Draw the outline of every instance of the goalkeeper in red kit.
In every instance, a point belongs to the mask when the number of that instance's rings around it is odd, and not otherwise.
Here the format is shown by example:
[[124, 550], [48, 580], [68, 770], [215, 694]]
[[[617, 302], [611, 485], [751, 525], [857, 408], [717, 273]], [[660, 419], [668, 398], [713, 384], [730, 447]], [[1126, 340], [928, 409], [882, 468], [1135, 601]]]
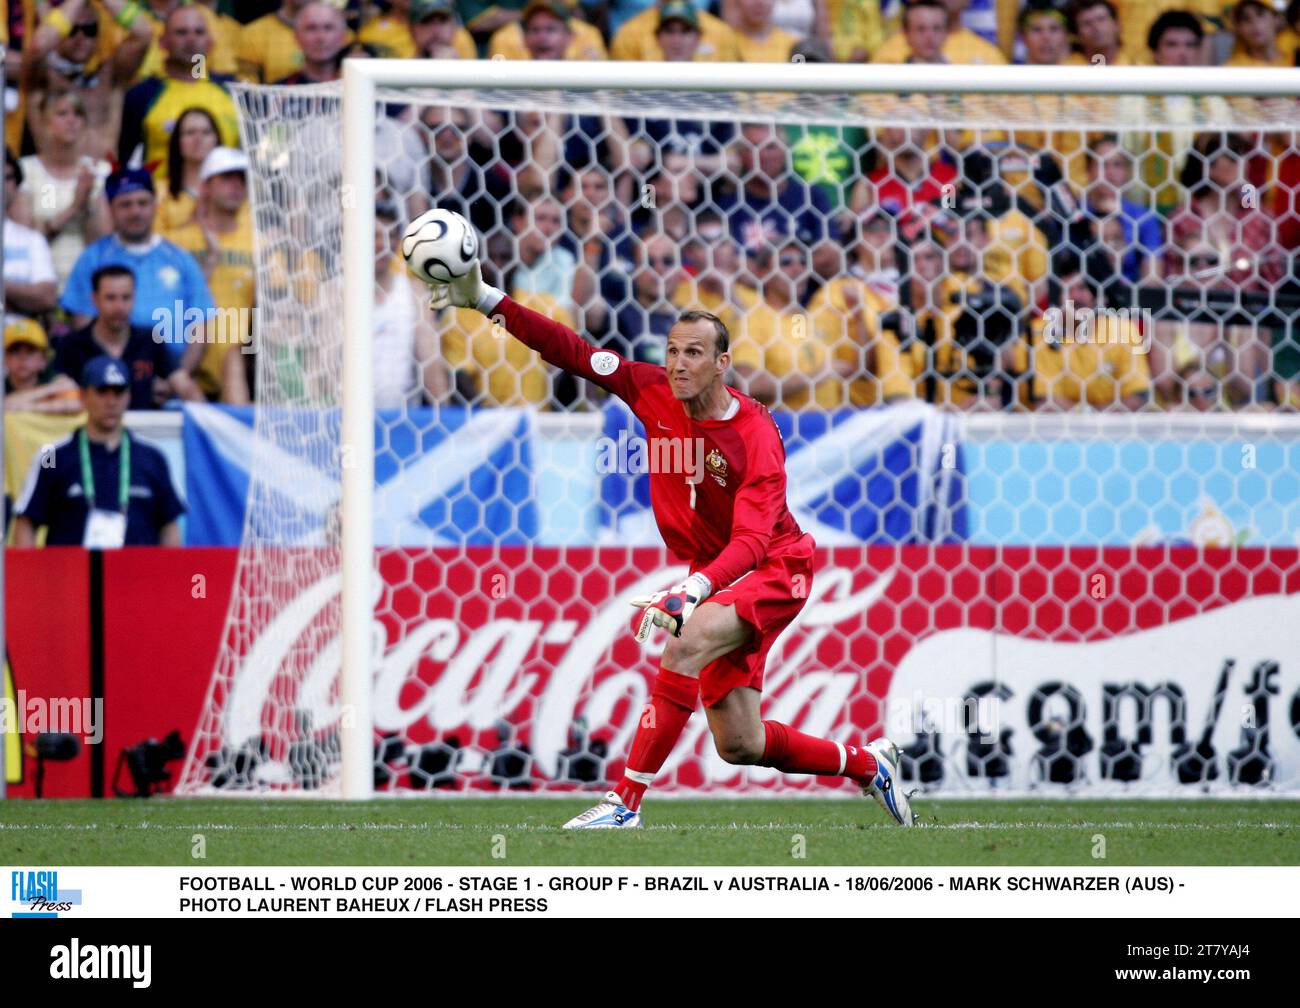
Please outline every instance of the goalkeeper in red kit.
[[668, 333], [665, 366], [634, 362], [588, 344], [568, 328], [518, 304], [483, 282], [477, 260], [465, 277], [434, 288], [433, 309], [453, 306], [478, 309], [557, 367], [592, 382], [624, 400], [652, 437], [679, 439], [682, 459], [703, 458], [703, 472], [650, 472], [650, 497], [657, 525], [669, 550], [691, 569], [683, 582], [632, 603], [644, 610], [636, 637], [643, 642], [656, 624], [672, 635], [664, 650], [645, 713], [640, 717], [623, 776], [600, 803], [566, 823], [566, 828], [639, 828], [642, 797], [676, 744], [700, 697], [719, 756], [730, 764], [769, 766], [787, 774], [846, 775], [876, 800], [900, 825], [911, 826], [914, 817], [898, 776], [898, 749], [884, 737], [861, 746], [815, 737], [759, 716], [765, 656], [802, 607], [812, 580], [813, 537], [802, 531], [787, 507], [784, 445], [767, 407], [723, 383], [730, 366], [729, 333], [717, 316], [701, 311], [684, 312]]

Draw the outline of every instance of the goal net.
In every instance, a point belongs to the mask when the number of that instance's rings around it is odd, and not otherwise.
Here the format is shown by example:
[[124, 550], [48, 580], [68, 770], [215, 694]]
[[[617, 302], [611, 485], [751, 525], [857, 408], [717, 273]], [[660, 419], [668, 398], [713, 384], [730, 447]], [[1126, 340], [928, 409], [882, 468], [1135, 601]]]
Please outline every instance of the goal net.
[[[1185, 82], [1184, 94], [1083, 94], [1105, 67], [1042, 75], [1037, 93], [965, 93], [980, 68], [874, 68], [836, 90], [818, 66], [737, 67], [735, 92], [660, 67], [654, 86], [592, 89], [565, 63], [522, 88], [527, 71], [494, 63], [461, 67], [456, 88], [438, 63], [347, 112], [339, 86], [237, 89], [257, 233], [258, 306], [251, 372], [258, 410], [241, 554], [223, 645], [179, 789], [182, 793], [464, 794], [600, 792], [620, 771], [665, 639], [633, 640], [629, 597], [671, 585], [686, 569], [662, 547], [649, 507], [647, 471], [682, 464], [618, 402], [548, 366], [494, 321], [460, 309], [431, 313], [397, 251], [406, 222], [433, 205], [463, 212], [480, 232], [487, 281], [624, 358], [662, 363], [667, 329], [684, 309], [714, 311], [730, 328], [733, 386], [769, 404], [786, 441], [790, 508], [820, 548], [803, 610], [768, 657], [763, 714], [847, 743], [886, 733], [905, 749], [904, 775], [929, 794], [1193, 795], [1300, 792], [1300, 272], [1300, 105], [1246, 73]], [[837, 783], [722, 762], [698, 710], [655, 784], [656, 793], [835, 794]], [[375, 167], [373, 185], [344, 178], [359, 145]], [[922, 83], [920, 69], [953, 85], [946, 94]]]

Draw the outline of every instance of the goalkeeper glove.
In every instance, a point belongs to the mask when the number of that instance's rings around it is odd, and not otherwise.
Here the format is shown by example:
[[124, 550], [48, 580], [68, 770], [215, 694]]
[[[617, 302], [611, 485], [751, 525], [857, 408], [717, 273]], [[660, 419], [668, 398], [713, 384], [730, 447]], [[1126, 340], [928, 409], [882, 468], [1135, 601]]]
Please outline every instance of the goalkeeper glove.
[[435, 311], [448, 307], [474, 308], [487, 316], [505, 295], [502, 291], [485, 283], [482, 278], [480, 263], [476, 258], [465, 275], [446, 284], [433, 285], [429, 307]]
[[648, 638], [652, 626], [657, 625], [666, 630], [676, 637], [680, 637], [684, 625], [700, 602], [707, 598], [712, 589], [710, 582], [703, 574], [695, 573], [668, 590], [656, 592], [652, 595], [634, 598], [631, 604], [645, 611], [636, 633], [636, 640], [643, 643]]

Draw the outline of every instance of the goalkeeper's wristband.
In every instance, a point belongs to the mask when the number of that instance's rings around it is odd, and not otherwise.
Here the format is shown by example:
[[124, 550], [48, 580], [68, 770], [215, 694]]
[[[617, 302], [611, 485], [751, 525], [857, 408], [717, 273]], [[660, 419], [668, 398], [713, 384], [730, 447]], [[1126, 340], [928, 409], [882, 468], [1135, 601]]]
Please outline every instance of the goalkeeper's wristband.
[[478, 301], [476, 307], [481, 314], [489, 316], [505, 297], [504, 292], [485, 283], [481, 285]]
[[699, 590], [697, 594], [697, 600], [702, 601], [708, 597], [712, 592], [712, 586], [710, 580], [699, 571], [690, 575], [687, 579], [688, 582], [693, 581], [699, 586]]

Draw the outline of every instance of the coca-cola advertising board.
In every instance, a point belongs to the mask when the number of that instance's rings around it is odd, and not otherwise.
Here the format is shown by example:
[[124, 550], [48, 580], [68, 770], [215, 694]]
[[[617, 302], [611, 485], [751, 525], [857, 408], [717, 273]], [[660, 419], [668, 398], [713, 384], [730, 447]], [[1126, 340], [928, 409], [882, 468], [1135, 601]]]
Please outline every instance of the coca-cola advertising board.
[[[930, 792], [959, 794], [1274, 794], [1300, 791], [1300, 565], [1295, 549], [870, 548], [823, 549], [801, 614], [770, 653], [763, 716], [846, 741], [887, 733], [912, 752], [905, 769]], [[377, 739], [387, 738], [380, 790], [432, 787], [433, 793], [475, 794], [506, 786], [519, 793], [598, 786], [620, 770], [665, 639], [658, 634], [643, 648], [632, 637], [630, 597], [673, 583], [685, 570], [659, 549], [519, 549], [385, 551], [375, 591], [373, 716]], [[103, 569], [103, 773], [110, 774], [123, 747], [176, 728], [193, 741], [224, 639], [229, 683], [214, 692], [196, 766], [215, 748], [262, 738], [269, 772], [286, 756], [294, 724], [325, 738], [337, 720], [337, 573], [300, 579], [268, 606], [236, 605], [226, 626], [237, 551], [133, 549], [107, 557]], [[32, 552], [8, 565], [8, 646], [24, 701], [91, 695], [89, 600], [48, 598], [52, 587], [78, 595], [91, 590], [80, 551], [60, 551], [69, 570], [56, 581]], [[726, 765], [714, 754], [702, 713], [698, 711], [655, 785], [662, 791], [825, 794], [839, 784]], [[72, 796], [93, 793], [85, 756], [47, 771], [46, 794]], [[11, 795], [32, 793], [32, 764], [29, 758]]]
[[[909, 750], [906, 774], [931, 791], [968, 794], [1055, 793], [1197, 794], [1300, 790], [1300, 573], [1295, 550], [844, 547], [822, 551], [802, 612], [769, 654], [763, 716], [847, 742], [886, 733]], [[390, 550], [381, 556], [376, 597], [373, 727], [387, 739], [383, 788], [432, 787], [465, 792], [596, 787], [618, 772], [645, 703], [664, 637], [639, 646], [631, 634], [631, 597], [671, 584], [686, 572], [657, 549]], [[322, 617], [336, 601], [336, 574], [308, 583], [258, 636], [221, 713], [228, 747], [285, 724], [331, 725], [338, 716], [320, 655], [337, 655], [337, 638], [320, 637]], [[697, 712], [656, 783], [661, 790], [749, 793], [816, 791], [842, 782], [783, 776], [765, 768], [736, 768], [715, 756], [702, 713]], [[292, 759], [272, 743], [267, 761]], [[306, 651], [311, 665], [285, 677]]]

